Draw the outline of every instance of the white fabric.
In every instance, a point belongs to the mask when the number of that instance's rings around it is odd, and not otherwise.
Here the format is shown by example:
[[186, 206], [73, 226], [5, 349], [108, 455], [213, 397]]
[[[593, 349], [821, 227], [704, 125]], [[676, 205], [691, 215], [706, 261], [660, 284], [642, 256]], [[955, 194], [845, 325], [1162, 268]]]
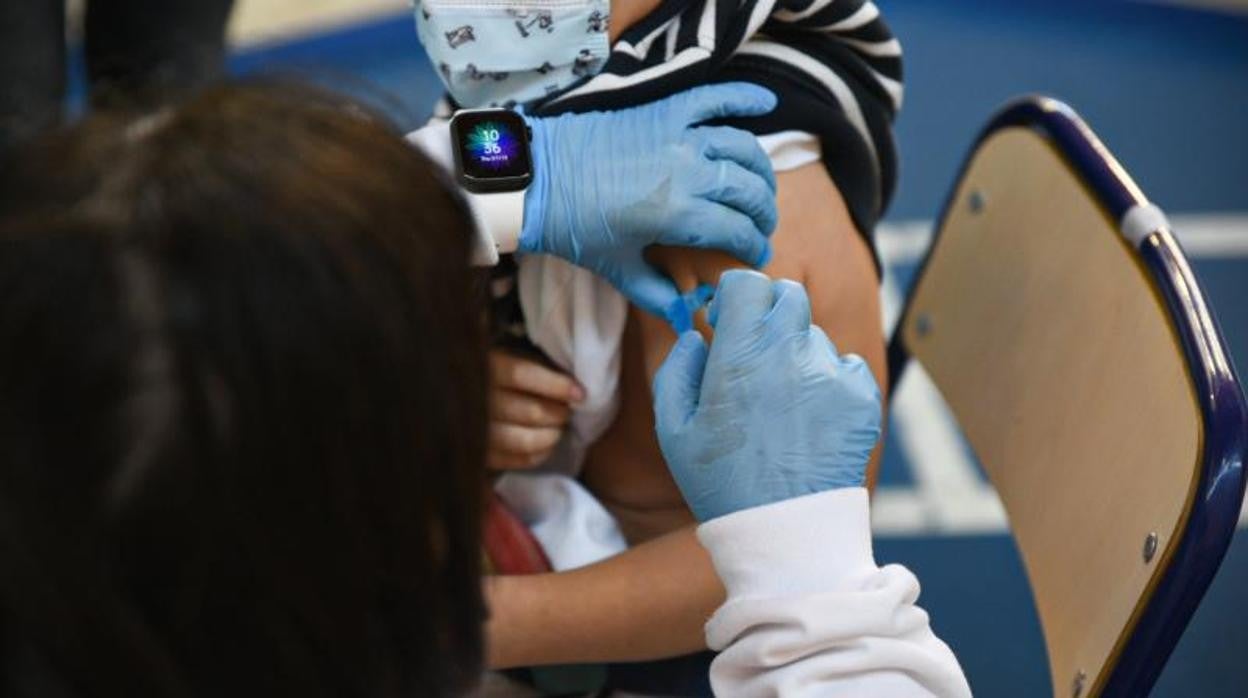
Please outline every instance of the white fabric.
[[612, 422], [618, 407], [620, 346], [628, 305], [616, 290], [598, 276], [555, 257], [542, 255], [519, 258], [519, 294], [529, 336], [556, 364], [576, 377], [585, 390], [585, 400], [573, 410], [568, 428], [539, 473], [526, 473], [503, 476], [495, 487], [514, 510], [526, 509], [520, 518], [540, 522], [532, 529], [557, 571], [601, 560], [628, 548], [614, 518], [575, 480], [587, 451]]
[[758, 141], [771, 160], [773, 171], [778, 172], [793, 170], [821, 159], [820, 143], [814, 135], [804, 131], [789, 130], [780, 132], [758, 136]]
[[574, 476], [579, 474], [586, 452], [612, 422], [618, 408], [618, 386], [622, 336], [628, 309], [627, 301], [607, 281], [585, 269], [549, 255], [528, 255], [518, 259], [519, 298], [524, 315], [527, 335], [556, 365], [576, 378], [585, 391], [585, 400], [573, 409], [568, 428], [542, 469]]
[[727, 599], [706, 625], [707, 646], [720, 652], [711, 666], [711, 680], [715, 695], [799, 698], [811, 696], [971, 696], [969, 686], [953, 652], [932, 632], [926, 612], [915, 605], [921, 589], [913, 573], [899, 565], [877, 566], [872, 556], [867, 493], [862, 487], [829, 491], [735, 513], [700, 525], [698, 534], [727, 590]]
[[[492, 266], [498, 263], [499, 253], [508, 253], [516, 250], [519, 233], [523, 222], [524, 202], [524, 191], [487, 194], [475, 194], [461, 189], [473, 218], [476, 237], [470, 261], [473, 266]], [[448, 123], [446, 119], [434, 118], [425, 127], [407, 134], [407, 140], [418, 148], [448, 174], [453, 176], [454, 162]]]
[[513, 472], [502, 475], [495, 484], [495, 489], [506, 502], [509, 508], [529, 529], [540, 543], [555, 571], [563, 571], [592, 564], [627, 549], [627, 544], [615, 521], [596, 499], [577, 481], [563, 474]]

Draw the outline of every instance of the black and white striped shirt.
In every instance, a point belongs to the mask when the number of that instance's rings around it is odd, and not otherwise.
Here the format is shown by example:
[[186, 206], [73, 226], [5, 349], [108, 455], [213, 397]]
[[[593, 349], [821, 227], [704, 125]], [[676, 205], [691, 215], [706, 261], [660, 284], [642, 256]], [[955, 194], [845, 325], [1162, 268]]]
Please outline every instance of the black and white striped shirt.
[[891, 197], [896, 182], [896, 156], [890, 125], [903, 100], [901, 50], [874, 3], [867, 0], [663, 0], [660, 6], [617, 38], [603, 71], [585, 81], [528, 108], [535, 115], [617, 108], [649, 102], [697, 85], [738, 80], [756, 82], [778, 93], [779, 107], [766, 117], [743, 120], [733, 124], [760, 134], [799, 129], [814, 134], [821, 140], [823, 160], [861, 233], [870, 240], [874, 226]]

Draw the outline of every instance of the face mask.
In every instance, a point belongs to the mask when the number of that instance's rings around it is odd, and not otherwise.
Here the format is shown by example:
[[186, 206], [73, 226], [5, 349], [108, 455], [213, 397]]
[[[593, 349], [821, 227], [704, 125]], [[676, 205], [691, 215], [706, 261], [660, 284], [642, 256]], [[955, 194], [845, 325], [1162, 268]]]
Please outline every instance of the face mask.
[[419, 38], [451, 95], [461, 105], [469, 108], [528, 102], [565, 89], [600, 70], [609, 55], [607, 32], [610, 0], [413, 0]]

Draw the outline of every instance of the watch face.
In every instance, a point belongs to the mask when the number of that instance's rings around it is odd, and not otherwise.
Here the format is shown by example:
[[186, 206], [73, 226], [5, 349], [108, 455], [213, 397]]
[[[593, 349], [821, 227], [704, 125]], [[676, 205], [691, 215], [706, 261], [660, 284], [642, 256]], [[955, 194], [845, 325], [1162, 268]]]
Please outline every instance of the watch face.
[[492, 110], [479, 113], [465, 113], [457, 116], [455, 132], [461, 157], [461, 164], [464, 174], [475, 179], [495, 179], [521, 177], [529, 174], [531, 169], [528, 150], [524, 137], [526, 125], [521, 117], [514, 113], [501, 110]]

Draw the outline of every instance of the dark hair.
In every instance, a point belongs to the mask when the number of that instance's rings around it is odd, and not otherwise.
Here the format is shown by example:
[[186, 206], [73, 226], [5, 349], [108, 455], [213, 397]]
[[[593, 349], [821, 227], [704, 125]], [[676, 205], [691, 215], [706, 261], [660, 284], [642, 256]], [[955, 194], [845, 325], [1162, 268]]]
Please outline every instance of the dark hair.
[[0, 691], [3, 695], [144, 696], [438, 696], [459, 693], [476, 679], [482, 660], [479, 528], [486, 426], [484, 338], [468, 258], [472, 230], [461, 203], [430, 163], [379, 121], [327, 94], [269, 85], [215, 87], [182, 104], [140, 118], [100, 115], [25, 152], [0, 190], [0, 475]]

